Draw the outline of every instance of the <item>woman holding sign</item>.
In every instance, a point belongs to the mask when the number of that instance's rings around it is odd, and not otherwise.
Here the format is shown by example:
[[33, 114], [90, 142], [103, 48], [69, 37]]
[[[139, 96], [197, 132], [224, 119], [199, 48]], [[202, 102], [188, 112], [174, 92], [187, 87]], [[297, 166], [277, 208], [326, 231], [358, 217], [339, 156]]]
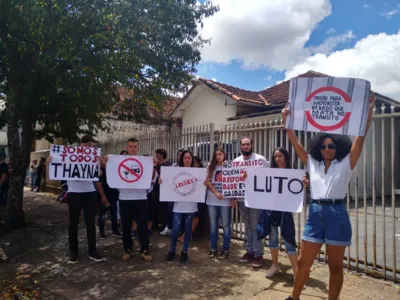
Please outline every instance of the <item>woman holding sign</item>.
[[[339, 136], [327, 133], [318, 134], [309, 141], [308, 153], [298, 140], [294, 131], [286, 129], [287, 135], [299, 158], [307, 168], [310, 175], [310, 182], [311, 202], [309, 208], [309, 213], [302, 239], [300, 255], [298, 261], [298, 267], [295, 274], [295, 282], [291, 296], [286, 300], [298, 300], [302, 290], [309, 277], [311, 267], [316, 256], [320, 251], [322, 244], [326, 244], [330, 274], [329, 291], [329, 300], [338, 300], [343, 283], [343, 260], [346, 247], [351, 245], [352, 231], [350, 220], [346, 205], [346, 195], [352, 174], [362, 151], [365, 136], [357, 136], [352, 144], [348, 136]], [[375, 101], [375, 97], [371, 94], [369, 105], [368, 118], [365, 131], [367, 133], [372, 117]], [[282, 111], [283, 121], [291, 113], [286, 106]]]
[[[182, 250], [180, 260], [183, 263], [188, 260], [188, 256], [187, 252], [188, 250], [192, 232], [192, 223], [194, 215], [197, 211], [197, 202], [174, 202], [173, 213], [173, 227], [171, 235], [171, 242], [170, 251], [168, 252], [166, 260], [171, 262], [175, 257], [176, 247], [178, 240], [179, 233], [181, 229], [182, 224], [182, 220], [184, 220], [185, 236]], [[186, 150], [182, 152], [179, 163], [179, 167], [193, 167], [193, 154], [189, 151]], [[161, 176], [158, 184], [162, 184]]]
[[223, 245], [220, 257], [220, 259], [228, 258], [231, 239], [231, 199], [224, 199], [222, 192], [222, 165], [225, 160], [225, 152], [222, 147], [217, 147], [214, 151], [211, 162], [207, 170], [207, 179], [205, 183], [208, 189], [207, 192], [207, 202], [210, 221], [210, 243], [211, 249], [209, 254], [209, 258], [215, 258], [217, 254], [218, 236], [218, 231], [219, 219], [221, 219], [224, 234], [223, 237]]
[[[295, 226], [292, 213], [288, 212], [274, 211], [265, 211], [265, 216], [267, 219], [270, 230], [269, 237], [269, 247], [271, 252], [272, 266], [266, 271], [266, 277], [269, 278], [280, 272], [278, 261], [278, 239], [279, 241], [278, 227], [281, 227], [281, 232], [289, 259], [293, 268], [294, 273], [296, 273], [297, 265], [297, 257], [295, 235]], [[271, 164], [271, 168], [276, 168], [291, 169], [291, 164], [290, 157], [288, 151], [284, 148], [275, 148], [273, 152], [273, 158]]]

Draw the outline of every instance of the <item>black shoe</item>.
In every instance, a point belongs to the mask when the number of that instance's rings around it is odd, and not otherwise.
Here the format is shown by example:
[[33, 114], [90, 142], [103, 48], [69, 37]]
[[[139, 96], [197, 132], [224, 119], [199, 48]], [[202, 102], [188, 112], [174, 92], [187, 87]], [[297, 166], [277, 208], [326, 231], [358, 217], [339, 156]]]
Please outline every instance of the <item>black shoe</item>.
[[69, 259], [68, 264], [75, 264], [79, 262], [79, 257], [78, 253], [71, 253], [70, 260]]
[[114, 232], [113, 235], [117, 237], [122, 237], [122, 234], [118, 231], [116, 232]]
[[104, 232], [101, 232], [100, 235], [100, 239], [106, 239], [106, 236]]
[[230, 253], [229, 251], [222, 251], [219, 257], [219, 259], [225, 259], [229, 257]]
[[188, 260], [188, 256], [187, 252], [183, 252], [182, 250], [180, 257], [180, 262], [183, 263], [187, 262]]
[[104, 260], [106, 259], [101, 256], [96, 252], [95, 252], [91, 254], [89, 254], [89, 259], [90, 259], [96, 262], [101, 262], [106, 261]]
[[175, 257], [175, 252], [169, 251], [166, 258], [167, 261], [173, 261]]
[[[295, 300], [290, 296], [285, 299], [286, 300]], [[300, 298], [297, 299], [300, 300]]]
[[210, 250], [209, 257], [210, 258], [215, 258], [217, 254], [217, 251], [213, 250]]

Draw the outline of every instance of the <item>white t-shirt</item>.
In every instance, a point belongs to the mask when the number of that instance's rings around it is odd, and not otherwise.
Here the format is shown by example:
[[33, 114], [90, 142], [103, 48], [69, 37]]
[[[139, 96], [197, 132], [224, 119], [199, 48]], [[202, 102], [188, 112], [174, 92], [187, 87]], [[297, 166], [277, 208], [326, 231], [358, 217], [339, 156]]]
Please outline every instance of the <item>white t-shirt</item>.
[[[261, 155], [254, 153], [249, 157], [251, 158], [247, 159], [244, 159], [243, 155], [240, 156], [233, 160], [233, 162], [245, 162], [258, 161], [256, 160], [262, 161], [262, 164], [256, 164], [246, 167], [247, 168], [262, 167], [266, 168], [269, 167], [269, 163], [265, 157]], [[242, 197], [240, 198], [236, 198], [237, 201], [244, 201], [244, 198]]]
[[180, 213], [193, 213], [197, 212], [198, 208], [197, 207], [197, 203], [195, 202], [174, 202], [173, 212]]
[[339, 162], [335, 159], [331, 164], [328, 170], [327, 174], [325, 174], [325, 165], [323, 161], [319, 162], [310, 156], [308, 154], [307, 169], [310, 175], [310, 189], [311, 199], [345, 199], [348, 189], [348, 185], [352, 176], [353, 172], [350, 165], [350, 154], [349, 154]]
[[96, 183], [92, 181], [75, 181], [69, 180], [71, 181], [67, 181], [68, 191], [70, 193], [83, 193], [94, 192], [96, 191], [95, 186]]
[[[206, 202], [208, 205], [219, 206], [231, 206], [231, 199], [227, 199], [219, 200], [210, 189], [207, 189], [207, 197]], [[222, 193], [222, 166], [216, 166], [216, 168], [213, 173], [211, 178], [210, 179], [213, 186], [219, 193]]]
[[147, 190], [145, 189], [119, 189], [119, 200], [147, 200]]

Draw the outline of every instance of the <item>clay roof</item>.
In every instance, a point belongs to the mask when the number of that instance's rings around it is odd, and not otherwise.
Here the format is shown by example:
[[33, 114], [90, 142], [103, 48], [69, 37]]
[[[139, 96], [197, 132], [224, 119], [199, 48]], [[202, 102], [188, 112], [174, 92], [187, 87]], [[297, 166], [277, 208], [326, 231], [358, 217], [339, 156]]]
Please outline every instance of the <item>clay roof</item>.
[[[259, 104], [263, 104], [269, 106], [275, 106], [285, 104], [288, 100], [290, 80], [285, 81], [276, 85], [261, 91], [251, 91], [245, 90], [203, 78], [199, 78], [200, 81], [205, 84], [209, 87], [215, 90], [223, 93], [229, 96], [233, 99], [239, 102], [250, 102]], [[312, 71], [309, 71], [305, 73], [298, 76], [299, 77], [328, 77], [328, 75]]]

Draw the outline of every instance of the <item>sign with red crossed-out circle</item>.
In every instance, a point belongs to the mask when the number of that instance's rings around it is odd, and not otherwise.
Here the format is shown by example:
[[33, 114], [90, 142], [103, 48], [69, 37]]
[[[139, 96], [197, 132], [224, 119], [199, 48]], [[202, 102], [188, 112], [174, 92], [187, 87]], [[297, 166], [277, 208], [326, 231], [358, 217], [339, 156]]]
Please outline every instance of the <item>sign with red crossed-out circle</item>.
[[120, 162], [118, 166], [118, 174], [121, 179], [125, 182], [129, 183], [133, 183], [138, 181], [142, 178], [144, 168], [140, 161], [134, 158], [129, 158]]
[[348, 108], [351, 103], [351, 98], [342, 89], [335, 87], [321, 87], [312, 92], [306, 99], [306, 103], [311, 104], [305, 110], [305, 115], [309, 124], [322, 131], [333, 131], [342, 128], [349, 121], [351, 114], [351, 110]]

